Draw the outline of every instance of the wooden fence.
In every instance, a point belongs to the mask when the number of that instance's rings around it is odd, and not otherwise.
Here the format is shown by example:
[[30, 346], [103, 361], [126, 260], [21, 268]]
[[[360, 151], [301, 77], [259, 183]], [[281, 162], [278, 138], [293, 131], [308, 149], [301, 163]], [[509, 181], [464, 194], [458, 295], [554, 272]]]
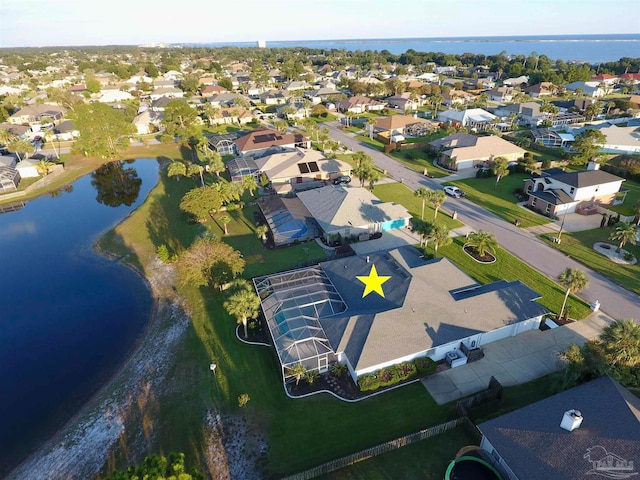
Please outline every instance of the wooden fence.
[[314, 478], [321, 475], [335, 471], [347, 466], [369, 458], [395, 450], [399, 448], [446, 432], [463, 425], [467, 428], [475, 427], [466, 416], [410, 434], [390, 441], [350, 455], [337, 459], [331, 461], [302, 472], [287, 477], [283, 480], [306, 480]]

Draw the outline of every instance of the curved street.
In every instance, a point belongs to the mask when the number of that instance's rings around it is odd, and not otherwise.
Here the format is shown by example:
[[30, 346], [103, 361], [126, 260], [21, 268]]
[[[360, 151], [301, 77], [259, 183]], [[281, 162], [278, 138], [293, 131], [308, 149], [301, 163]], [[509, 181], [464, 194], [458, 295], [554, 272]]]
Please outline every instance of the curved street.
[[[630, 318], [640, 322], [640, 297], [634, 293], [627, 290], [542, 242], [533, 234], [524, 229], [518, 228], [479, 206], [465, 199], [457, 199], [449, 197], [441, 210], [450, 212], [454, 210], [458, 212], [458, 218], [473, 230], [488, 230], [495, 234], [501, 246], [555, 281], [560, 272], [566, 268], [579, 268], [587, 274], [589, 281], [589, 287], [580, 293], [580, 297], [591, 303], [597, 300], [601, 303], [601, 310], [615, 319]], [[356, 139], [353, 135], [342, 131], [337, 122], [323, 124], [329, 128], [331, 137], [353, 151], [362, 151], [371, 156], [377, 166], [386, 171], [389, 177], [404, 183], [413, 190], [423, 186], [435, 189], [441, 188], [439, 181], [427, 178], [415, 171], [408, 168], [381, 152]], [[456, 174], [443, 179], [449, 181], [455, 180]]]

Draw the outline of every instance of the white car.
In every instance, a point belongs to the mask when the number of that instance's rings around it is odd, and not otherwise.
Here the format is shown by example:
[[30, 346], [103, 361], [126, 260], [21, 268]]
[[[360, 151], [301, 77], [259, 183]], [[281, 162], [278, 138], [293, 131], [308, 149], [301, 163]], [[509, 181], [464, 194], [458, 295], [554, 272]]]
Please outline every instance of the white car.
[[462, 190], [457, 187], [453, 186], [445, 186], [444, 188], [444, 192], [448, 195], [456, 198], [460, 198], [465, 196], [465, 194]]

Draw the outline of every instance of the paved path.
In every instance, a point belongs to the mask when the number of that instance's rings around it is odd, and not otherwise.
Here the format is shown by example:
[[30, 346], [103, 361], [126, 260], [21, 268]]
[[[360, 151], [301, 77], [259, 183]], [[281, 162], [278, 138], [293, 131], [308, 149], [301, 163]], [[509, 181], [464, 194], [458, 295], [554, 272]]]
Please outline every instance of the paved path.
[[[552, 279], [556, 279], [560, 272], [566, 268], [578, 268], [585, 271], [589, 279], [589, 287], [580, 293], [580, 296], [590, 303], [596, 300], [600, 301], [602, 310], [614, 318], [632, 318], [640, 322], [640, 296], [628, 291], [537, 239], [534, 233], [514, 226], [481, 207], [465, 199], [449, 198], [442, 210], [450, 214], [452, 210], [457, 211], [460, 220], [473, 230], [488, 230], [495, 234], [501, 246]], [[349, 149], [355, 151], [363, 151], [372, 157], [378, 167], [385, 170], [391, 178], [404, 183], [413, 190], [423, 186], [435, 189], [441, 188], [439, 181], [425, 177], [420, 173], [408, 168], [379, 151], [372, 148], [356, 139], [353, 135], [341, 131], [337, 122], [324, 124], [329, 128], [332, 139], [339, 141]], [[447, 177], [448, 181], [454, 177]]]
[[527, 332], [482, 346], [485, 357], [474, 362], [441, 372], [426, 378], [422, 382], [436, 402], [441, 405], [459, 399], [486, 389], [492, 375], [505, 387], [525, 383], [558, 370], [561, 366], [559, 354], [572, 344], [583, 345], [586, 341], [598, 337], [602, 328], [611, 322], [611, 318], [602, 313], [597, 313], [579, 322], [545, 331], [535, 330]]

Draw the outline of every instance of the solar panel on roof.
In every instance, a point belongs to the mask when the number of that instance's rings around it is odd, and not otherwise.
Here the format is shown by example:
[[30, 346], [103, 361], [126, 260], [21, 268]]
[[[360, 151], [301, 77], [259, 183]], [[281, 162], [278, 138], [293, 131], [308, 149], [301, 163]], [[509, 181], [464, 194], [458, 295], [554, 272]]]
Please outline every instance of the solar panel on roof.
[[300, 173], [304, 174], [305, 173], [309, 173], [309, 166], [305, 163], [299, 163], [297, 165], [300, 171]]
[[319, 168], [316, 162], [309, 162], [308, 165], [310, 171], [313, 172], [319, 172]]

